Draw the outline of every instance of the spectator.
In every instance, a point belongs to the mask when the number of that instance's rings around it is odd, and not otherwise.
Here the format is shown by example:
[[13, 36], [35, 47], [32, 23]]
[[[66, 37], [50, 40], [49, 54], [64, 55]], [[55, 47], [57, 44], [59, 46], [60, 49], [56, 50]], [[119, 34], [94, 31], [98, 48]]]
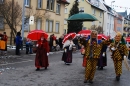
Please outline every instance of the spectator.
[[2, 38], [3, 41], [5, 41], [5, 49], [3, 50], [5, 55], [6, 53], [7, 55], [7, 37], [6, 32], [4, 32]]
[[17, 32], [16, 39], [16, 55], [20, 55], [20, 49], [22, 44], [22, 40], [21, 33], [19, 32]]

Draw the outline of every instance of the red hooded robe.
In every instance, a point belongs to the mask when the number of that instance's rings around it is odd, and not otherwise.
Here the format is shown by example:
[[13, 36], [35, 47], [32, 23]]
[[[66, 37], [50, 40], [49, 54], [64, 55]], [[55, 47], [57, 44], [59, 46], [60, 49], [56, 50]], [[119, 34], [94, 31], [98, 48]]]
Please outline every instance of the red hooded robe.
[[35, 66], [38, 68], [44, 67], [48, 67], [49, 65], [47, 53], [49, 53], [49, 45], [47, 40], [45, 38], [42, 42], [41, 38], [39, 41], [38, 39], [37, 45], [38, 43], [38, 48], [36, 54], [35, 62]]

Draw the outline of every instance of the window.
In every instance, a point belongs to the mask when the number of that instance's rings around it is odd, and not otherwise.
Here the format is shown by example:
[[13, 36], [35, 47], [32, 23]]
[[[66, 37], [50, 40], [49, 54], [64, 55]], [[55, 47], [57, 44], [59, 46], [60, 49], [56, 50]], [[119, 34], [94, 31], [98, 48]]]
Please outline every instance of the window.
[[42, 0], [38, 0], [38, 6], [37, 4], [39, 10], [40, 9], [42, 8]]
[[47, 0], [47, 9], [49, 9], [49, 0]]
[[111, 30], [111, 25], [110, 23], [109, 29]]
[[67, 8], [65, 8], [65, 13], [67, 13]]
[[3, 4], [4, 2], [4, 0], [0, 0], [0, 4]]
[[50, 20], [49, 25], [49, 32], [53, 32], [53, 22], [54, 21]]
[[101, 23], [102, 22], [99, 22], [99, 26], [102, 26]]
[[1, 15], [0, 18], [0, 29], [4, 29], [4, 19]]
[[95, 25], [95, 21], [94, 22], [93, 20], [92, 25]]
[[102, 17], [102, 12], [100, 12], [100, 17]]
[[29, 30], [29, 18], [24, 17], [26, 18], [25, 19], [24, 30], [27, 31]]
[[84, 27], [83, 26], [82, 30], [86, 30], [88, 28]]
[[95, 15], [95, 9], [92, 9], [92, 14]]
[[55, 31], [57, 33], [59, 33], [59, 22], [56, 22], [56, 26]]
[[107, 29], [109, 29], [109, 23], [107, 23]]
[[68, 33], [67, 32], [65, 28], [64, 30], [64, 34]]
[[42, 23], [42, 19], [38, 19], [37, 22], [37, 28], [36, 29], [40, 30], [41, 28]]
[[57, 4], [56, 11], [57, 14], [60, 14], [60, 4]]
[[53, 32], [53, 21], [51, 20], [46, 20], [46, 30], [44, 31], [49, 32]]
[[120, 20], [118, 20], [118, 24], [121, 24], [123, 22]]
[[121, 27], [117, 27], [117, 31], [121, 31]]
[[54, 10], [54, 6], [55, 0], [47, 0], [47, 7], [45, 7], [49, 10]]
[[46, 20], [46, 30], [44, 31], [49, 32], [49, 20]]
[[84, 12], [84, 7], [80, 7], [79, 10], [80, 11]]
[[67, 22], [65, 18], [64, 20], [64, 24], [67, 24]]
[[114, 25], [112, 23], [112, 30], [114, 30]]
[[30, 0], [25, 0], [25, 6], [29, 7], [30, 5]]

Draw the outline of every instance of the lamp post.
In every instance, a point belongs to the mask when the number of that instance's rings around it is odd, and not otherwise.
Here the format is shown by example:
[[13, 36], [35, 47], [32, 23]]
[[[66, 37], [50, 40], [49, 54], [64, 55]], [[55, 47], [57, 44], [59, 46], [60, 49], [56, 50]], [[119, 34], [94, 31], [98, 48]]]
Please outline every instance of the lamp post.
[[[22, 42], [24, 38], [24, 28], [25, 16], [25, 0], [23, 0], [23, 4], [22, 15]], [[22, 45], [21, 50], [23, 50], [23, 42]]]
[[22, 17], [22, 40], [24, 37], [24, 26], [25, 14], [25, 0], [23, 0], [23, 4]]
[[112, 1], [111, 4], [111, 9], [112, 7], [112, 3], [116, 2], [114, 1]]
[[[110, 16], [110, 26], [109, 31], [109, 35], [110, 37], [110, 32], [112, 24], [111, 22], [112, 16]], [[112, 9], [112, 3], [116, 2], [114, 1], [112, 1], [111, 4], [111, 11]]]

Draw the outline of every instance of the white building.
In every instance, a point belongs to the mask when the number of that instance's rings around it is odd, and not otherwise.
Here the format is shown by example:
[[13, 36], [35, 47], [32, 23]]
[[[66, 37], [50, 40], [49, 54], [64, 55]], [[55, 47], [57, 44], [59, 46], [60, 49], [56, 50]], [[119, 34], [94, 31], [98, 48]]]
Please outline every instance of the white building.
[[114, 30], [114, 13], [110, 6], [106, 5], [104, 1], [105, 0], [101, 0], [99, 1], [103, 4], [101, 4], [103, 9], [105, 10], [104, 17], [104, 27], [103, 25], [104, 34], [108, 36], [112, 36], [112, 34]]

